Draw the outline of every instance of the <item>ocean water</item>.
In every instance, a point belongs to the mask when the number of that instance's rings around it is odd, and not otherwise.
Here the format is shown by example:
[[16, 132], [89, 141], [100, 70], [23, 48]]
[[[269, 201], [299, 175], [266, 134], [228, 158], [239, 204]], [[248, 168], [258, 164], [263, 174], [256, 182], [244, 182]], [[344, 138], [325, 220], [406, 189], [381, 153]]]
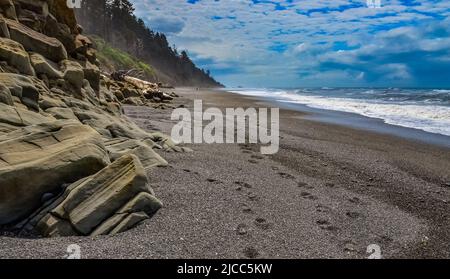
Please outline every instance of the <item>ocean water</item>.
[[359, 114], [367, 117], [380, 119], [388, 124], [417, 129], [432, 133], [450, 136], [450, 90], [442, 89], [410, 89], [388, 88], [383, 89], [357, 88], [303, 88], [299, 89], [227, 89], [227, 91], [247, 95], [264, 97], [274, 99], [275, 101], [282, 102], [302, 104], [314, 108], [339, 111]]

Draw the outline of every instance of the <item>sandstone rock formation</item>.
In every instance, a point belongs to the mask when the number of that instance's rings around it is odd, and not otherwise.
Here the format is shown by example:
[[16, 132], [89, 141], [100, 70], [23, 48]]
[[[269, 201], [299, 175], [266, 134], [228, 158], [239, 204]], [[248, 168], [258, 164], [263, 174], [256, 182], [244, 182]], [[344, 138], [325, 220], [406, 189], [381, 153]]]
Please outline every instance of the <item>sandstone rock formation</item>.
[[[113, 163], [92, 176], [81, 180], [67, 187], [62, 196], [36, 214], [40, 220], [36, 225], [38, 229], [44, 236], [92, 235], [109, 234], [127, 218], [138, 212], [146, 219], [157, 211], [162, 205], [160, 201], [154, 197], [153, 192], [149, 185], [145, 171], [138, 158], [133, 155], [125, 155]], [[123, 223], [116, 231], [125, 225]]]
[[63, 184], [72, 182], [96, 172], [107, 166], [110, 161], [106, 150], [102, 142], [100, 135], [91, 128], [78, 122], [55, 121], [23, 128], [4, 135], [0, 139], [0, 219], [4, 224], [24, 217], [40, 205], [41, 198], [45, 193], [57, 191]]
[[158, 153], [167, 151], [186, 152], [191, 150], [175, 145], [167, 135], [144, 131], [123, 115], [122, 104], [148, 105], [170, 101], [174, 97], [162, 92], [157, 85], [129, 77], [118, 80], [100, 72], [92, 42], [82, 34], [82, 28], [77, 24], [73, 11], [67, 7], [65, 0], [0, 0], [0, 226], [35, 232], [44, 236], [99, 235], [120, 233], [151, 217], [162, 205], [151, 188], [146, 172], [150, 168], [167, 166], [168, 162]]

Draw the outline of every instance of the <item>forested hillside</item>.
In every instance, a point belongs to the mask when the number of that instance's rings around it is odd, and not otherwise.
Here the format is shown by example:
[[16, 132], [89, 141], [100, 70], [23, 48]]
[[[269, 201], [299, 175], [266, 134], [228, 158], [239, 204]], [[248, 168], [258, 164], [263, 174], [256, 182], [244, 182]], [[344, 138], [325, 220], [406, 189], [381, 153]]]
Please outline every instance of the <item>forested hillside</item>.
[[214, 80], [210, 75], [208, 70], [200, 69], [193, 63], [185, 51], [178, 52], [176, 49], [171, 47], [165, 35], [151, 30], [151, 26], [147, 27], [142, 19], [137, 18], [134, 14], [134, 5], [127, 0], [82, 0], [82, 9], [77, 9], [77, 19], [84, 29], [84, 34], [90, 34], [100, 36], [111, 47], [124, 51], [152, 66], [155, 75], [147, 76], [148, 79], [158, 79], [153, 81], [158, 81], [179, 86], [188, 86], [217, 87], [222, 85]]

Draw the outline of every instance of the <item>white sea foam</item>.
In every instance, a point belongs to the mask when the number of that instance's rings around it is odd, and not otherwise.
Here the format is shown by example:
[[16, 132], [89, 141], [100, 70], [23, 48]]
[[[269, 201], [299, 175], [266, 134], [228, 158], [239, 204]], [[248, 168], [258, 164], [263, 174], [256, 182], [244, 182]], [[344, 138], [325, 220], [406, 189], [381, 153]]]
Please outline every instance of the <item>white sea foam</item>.
[[440, 93], [450, 93], [450, 90], [439, 89], [435, 89], [434, 91], [433, 89], [433, 92]]
[[275, 97], [278, 101], [303, 104], [313, 108], [331, 110], [354, 113], [373, 118], [382, 119], [385, 123], [395, 125], [423, 130], [428, 132], [441, 134], [450, 136], [450, 107], [446, 106], [417, 104], [405, 104], [381, 102], [348, 98], [337, 98], [318, 96], [314, 96], [286, 91], [256, 90], [239, 90], [233, 92], [241, 94], [256, 96]]

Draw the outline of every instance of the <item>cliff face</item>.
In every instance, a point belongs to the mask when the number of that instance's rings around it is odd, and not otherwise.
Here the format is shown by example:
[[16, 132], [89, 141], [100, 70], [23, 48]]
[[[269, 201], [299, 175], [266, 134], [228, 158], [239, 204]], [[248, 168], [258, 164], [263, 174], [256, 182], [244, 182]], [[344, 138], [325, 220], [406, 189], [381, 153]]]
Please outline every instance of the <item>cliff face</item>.
[[[177, 50], [170, 46], [164, 34], [160, 33], [156, 33], [146, 26], [142, 20], [135, 17], [133, 13], [134, 9], [133, 4], [126, 0], [118, 1], [94, 0], [82, 1], [82, 8], [76, 10], [76, 14], [79, 21], [84, 28], [86, 33], [98, 36], [112, 47], [126, 52], [147, 64], [151, 65], [154, 70], [154, 79], [151, 81], [167, 83], [177, 86], [216, 87], [223, 87], [223, 85], [216, 81], [210, 76], [209, 71], [200, 69], [192, 62], [186, 52], [177, 53]], [[152, 80], [152, 76], [146, 76]]]
[[51, 236], [116, 234], [128, 229], [155, 213], [161, 206], [149, 184], [145, 170], [157, 166], [166, 166], [167, 162], [154, 150], [183, 152], [189, 150], [175, 146], [168, 137], [159, 133], [148, 133], [123, 116], [122, 103], [138, 105], [160, 105], [175, 97], [159, 90], [158, 85], [123, 76], [114, 79], [101, 74], [95, 51], [90, 40], [82, 34], [82, 29], [77, 23], [74, 12], [66, 6], [66, 0], [0, 0], [0, 230], [36, 231], [42, 235]]

